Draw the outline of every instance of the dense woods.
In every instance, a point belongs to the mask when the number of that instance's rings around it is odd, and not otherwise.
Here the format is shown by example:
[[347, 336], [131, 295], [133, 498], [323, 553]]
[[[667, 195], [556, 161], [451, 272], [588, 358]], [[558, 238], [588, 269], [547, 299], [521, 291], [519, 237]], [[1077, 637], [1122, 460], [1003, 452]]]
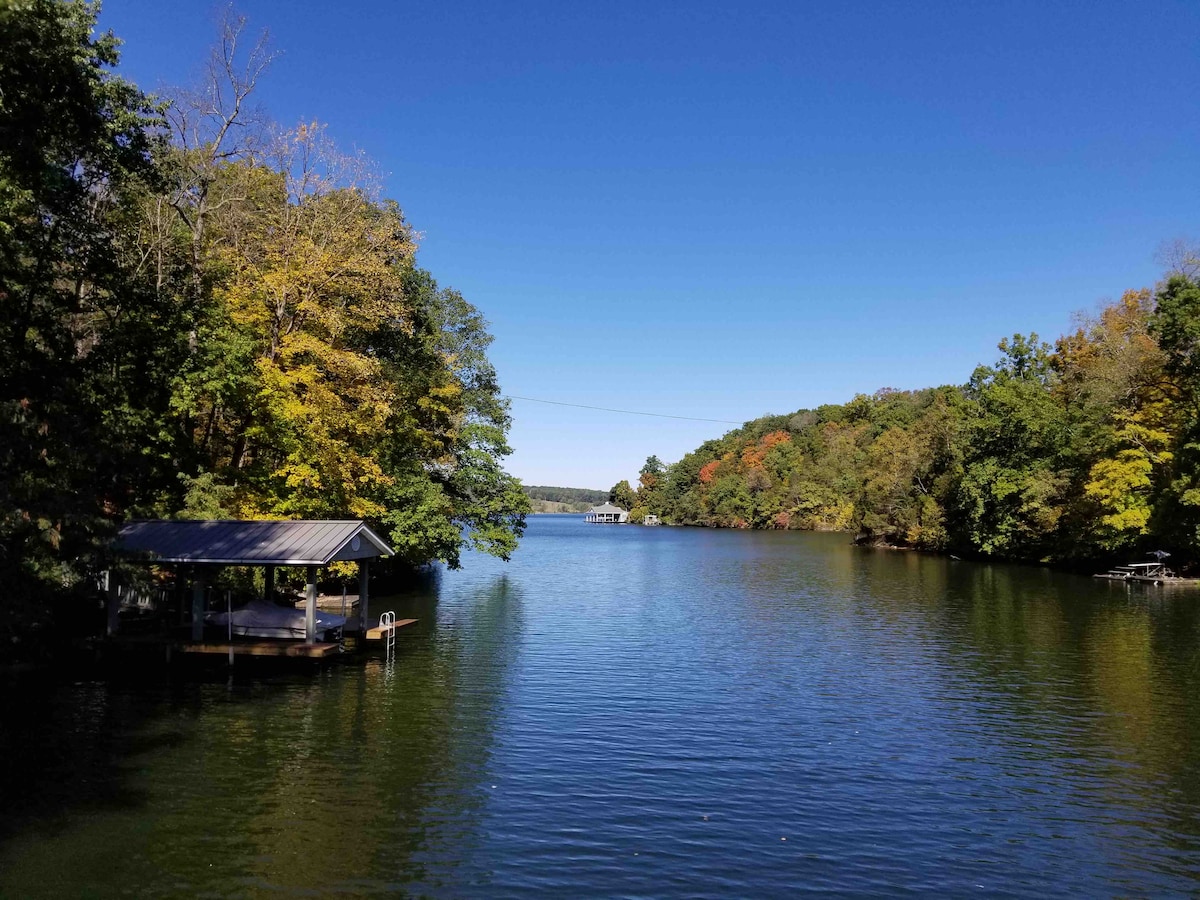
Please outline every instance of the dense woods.
[[510, 417], [486, 352], [491, 339], [479, 310], [417, 265], [415, 233], [396, 203], [383, 197], [369, 161], [338, 150], [318, 125], [281, 128], [254, 108], [254, 88], [271, 60], [264, 42], [248, 45], [241, 21], [227, 20], [202, 83], [166, 99], [151, 98], [117, 75], [118, 40], [94, 33], [96, 6], [81, 2], [0, 0], [0, 418], [0, 581], [23, 621], [43, 620], [65, 594], [89, 592], [114, 529], [127, 517], [366, 518], [382, 531], [408, 566], [441, 560], [455, 566], [464, 542], [506, 558], [522, 532], [528, 500], [502, 466]]
[[532, 511], [540, 513], [558, 513], [585, 512], [593, 506], [603, 502], [609, 496], [603, 491], [578, 488], [569, 488], [549, 486], [524, 486], [523, 490], [532, 502]]
[[1170, 270], [1156, 289], [1130, 290], [1051, 344], [1020, 333], [1000, 342], [997, 362], [977, 368], [966, 384], [913, 391], [884, 390], [840, 404], [758, 419], [698, 448], [667, 468], [652, 456], [635, 491], [625, 482], [613, 487], [639, 515], [652, 511], [674, 523], [739, 528], [845, 530], [867, 541], [1009, 559], [1068, 563], [1165, 548], [1181, 562], [1200, 560], [1200, 289], [1197, 254], [1180, 247], [1173, 255]]
[[532, 499], [563, 503], [574, 503], [585, 504], [590, 506], [602, 503], [608, 498], [608, 493], [603, 491], [581, 488], [558, 487], [548, 486], [524, 486], [525, 493]]

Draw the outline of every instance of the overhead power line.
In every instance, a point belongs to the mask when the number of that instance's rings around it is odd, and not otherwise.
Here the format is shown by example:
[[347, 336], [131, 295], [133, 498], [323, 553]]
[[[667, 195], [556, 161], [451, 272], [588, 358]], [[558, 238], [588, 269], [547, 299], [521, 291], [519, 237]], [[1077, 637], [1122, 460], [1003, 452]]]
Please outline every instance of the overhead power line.
[[633, 415], [714, 423], [723, 424], [744, 425], [745, 422], [704, 418], [610, 408], [549, 400], [512, 395], [508, 395], [510, 399], [569, 407]]

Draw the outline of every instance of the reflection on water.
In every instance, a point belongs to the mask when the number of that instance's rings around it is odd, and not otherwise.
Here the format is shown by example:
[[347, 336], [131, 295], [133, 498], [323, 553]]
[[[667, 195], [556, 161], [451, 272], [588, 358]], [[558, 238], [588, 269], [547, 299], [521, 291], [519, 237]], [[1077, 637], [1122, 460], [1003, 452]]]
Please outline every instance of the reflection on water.
[[237, 895], [256, 890], [354, 891], [383, 882], [436, 885], [447, 877], [478, 830], [483, 778], [507, 667], [519, 649], [522, 617], [519, 593], [502, 574], [479, 584], [438, 624], [436, 596], [415, 596], [402, 614], [421, 616], [418, 634], [405, 634], [395, 661], [371, 660], [361, 667], [222, 684], [72, 685], [26, 693], [18, 709], [6, 710], [5, 720], [23, 719], [20, 730], [4, 731], [5, 758], [19, 758], [28, 777], [5, 779], [7, 844], [0, 848], [0, 895], [24, 896], [119, 892], [136, 884], [135, 895], [186, 895], [207, 891]]
[[471, 556], [466, 567], [378, 605], [421, 622], [400, 637], [397, 656], [320, 672], [204, 684], [161, 682], [9, 685], [0, 698], [3, 808], [0, 818], [0, 896], [329, 894], [746, 896], [796, 893], [1075, 895], [1194, 893], [1200, 884], [1200, 720], [1192, 710], [1200, 683], [1200, 594], [1116, 585], [1027, 567], [987, 565], [849, 546], [843, 536], [590, 526], [573, 517], [540, 517], [511, 565]]

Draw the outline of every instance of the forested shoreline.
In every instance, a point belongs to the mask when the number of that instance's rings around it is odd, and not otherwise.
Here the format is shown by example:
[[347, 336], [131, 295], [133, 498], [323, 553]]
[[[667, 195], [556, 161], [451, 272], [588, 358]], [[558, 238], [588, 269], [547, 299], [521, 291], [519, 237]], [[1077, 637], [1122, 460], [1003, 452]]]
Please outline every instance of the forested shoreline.
[[534, 486], [526, 485], [522, 489], [530, 499], [533, 507], [531, 511], [539, 513], [576, 513], [585, 512], [593, 506], [603, 503], [608, 494], [604, 491], [581, 488], [569, 488], [538, 485]]
[[610, 495], [631, 510], [632, 521], [652, 512], [675, 524], [738, 528], [833, 530], [855, 533], [860, 541], [1007, 560], [1076, 564], [1166, 549], [1181, 567], [1200, 561], [1200, 260], [1196, 252], [1177, 246], [1164, 279], [1155, 289], [1130, 290], [1051, 344], [1020, 333], [1000, 342], [997, 362], [977, 368], [965, 385], [903, 391], [886, 389], [839, 404], [758, 419], [702, 445], [669, 467], [650, 457], [635, 488], [622, 481]]
[[[115, 529], [130, 518], [364, 518], [397, 549], [396, 569], [442, 561], [453, 567], [468, 544], [506, 559], [518, 544], [532, 495], [552, 504], [591, 504], [593, 491], [529, 488], [504, 471], [510, 414], [487, 353], [491, 339], [481, 312], [417, 263], [417, 235], [368, 159], [339, 150], [317, 123], [281, 127], [256, 107], [255, 88], [270, 66], [270, 49], [233, 16], [226, 20], [201, 83], [155, 98], [116, 74], [119, 40], [96, 32], [97, 6], [80, 0], [0, 0], [0, 420], [0, 578], [8, 615], [0, 621], [0, 645], [30, 624], [46, 625], [94, 595]], [[650, 456], [636, 488], [623, 481], [609, 495], [637, 520], [649, 513], [686, 526], [845, 530], [868, 542], [1013, 560], [1072, 563], [1166, 549], [1182, 564], [1200, 561], [1200, 292], [1198, 255], [1183, 248], [1155, 288], [1129, 291], [1052, 344], [1019, 334], [1001, 342], [998, 362], [978, 368], [965, 384], [910, 391], [883, 390], [839, 404], [758, 419], [701, 446], [670, 466]]]
[[454, 567], [465, 544], [508, 558], [522, 533], [528, 500], [503, 466], [511, 417], [486, 351], [491, 339], [481, 312], [417, 263], [417, 236], [396, 203], [382, 196], [378, 174], [363, 156], [341, 152], [317, 124], [281, 127], [256, 108], [255, 88], [271, 61], [265, 39], [254, 41], [236, 16], [226, 18], [202, 83], [156, 99], [116, 74], [119, 40], [95, 33], [97, 6], [79, 0], [0, 1], [0, 418], [0, 576], [7, 612], [0, 630], [43, 624], [91, 593], [117, 526], [129, 518], [364, 518], [397, 549], [396, 566], [419, 566], [439, 559]]

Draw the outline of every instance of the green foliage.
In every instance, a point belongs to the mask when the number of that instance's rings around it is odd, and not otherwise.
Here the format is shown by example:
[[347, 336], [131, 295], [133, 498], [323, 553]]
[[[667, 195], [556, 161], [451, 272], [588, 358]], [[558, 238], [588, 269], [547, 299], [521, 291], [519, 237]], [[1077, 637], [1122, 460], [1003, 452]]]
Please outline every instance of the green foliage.
[[[464, 545], [508, 559], [522, 534], [529, 505], [516, 480], [502, 470], [510, 415], [486, 351], [491, 341], [483, 315], [454, 290], [441, 288], [431, 274], [416, 265], [414, 234], [396, 203], [374, 196], [372, 174], [360, 158], [339, 154], [316, 125], [267, 133], [241, 117], [244, 101], [223, 107], [185, 96], [192, 105], [171, 118], [177, 125], [194, 119], [215, 124], [200, 134], [179, 126], [165, 165], [173, 224], [155, 231], [159, 251], [183, 260], [180, 267], [190, 273], [175, 285], [180, 303], [195, 310], [192, 340], [173, 383], [172, 408], [188, 433], [183, 454], [205, 473], [190, 484], [182, 511], [223, 509], [237, 517], [367, 518], [384, 530], [405, 566], [440, 560], [457, 567]], [[211, 96], [245, 98], [253, 88], [253, 77], [233, 80]], [[238, 71], [228, 58], [218, 71]]]
[[1003, 356], [994, 367], [977, 369], [967, 387], [967, 397], [972, 403], [964, 470], [953, 503], [961, 532], [972, 547], [986, 554], [1041, 559], [1054, 555], [1057, 530], [1070, 480], [1062, 454], [1067, 445], [1067, 423], [1064, 408], [1054, 400], [1055, 373], [1051, 365], [1051, 348], [1033, 336], [1015, 335], [999, 344]]
[[588, 489], [545, 486], [523, 486], [523, 490], [531, 499], [562, 503], [577, 503], [589, 506], [601, 504], [608, 498], [608, 492]]
[[4, 2], [0, 2], [0, 386], [0, 579], [7, 595], [29, 605], [31, 617], [42, 617], [65, 586], [85, 586], [94, 573], [95, 557], [112, 531], [112, 520], [133, 503], [144, 484], [161, 482], [161, 439], [170, 429], [154, 406], [173, 342], [157, 326], [171, 314], [159, 309], [126, 250], [130, 213], [157, 177], [151, 156], [157, 144], [158, 109], [146, 96], [108, 71], [117, 61], [117, 41], [109, 34], [94, 37], [96, 7], [80, 2]]
[[226, 518], [234, 497], [235, 491], [231, 485], [220, 483], [213, 473], [201, 472], [193, 477], [180, 472], [180, 479], [185, 484], [184, 505], [176, 514], [176, 518], [198, 520], [209, 520]]
[[757, 420], [697, 448], [638, 489], [639, 505], [678, 523], [726, 527], [854, 530], [861, 540], [1024, 560], [1073, 560], [1156, 548], [1171, 549], [1181, 561], [1200, 559], [1200, 287], [1184, 275], [1173, 275], [1156, 291], [1130, 291], [1050, 346], [1031, 334], [1001, 340], [998, 362], [977, 369], [967, 384], [920, 391], [883, 390], [838, 404]]
[[1166, 369], [1177, 381], [1178, 387], [1190, 397], [1195, 397], [1196, 386], [1200, 384], [1200, 285], [1183, 275], [1172, 275], [1156, 294], [1156, 307], [1151, 327], [1167, 357]]
[[612, 487], [608, 495], [608, 501], [628, 511], [637, 505], [637, 495], [632, 488], [628, 480], [623, 480]]
[[1165, 355], [1164, 367], [1168, 388], [1164, 393], [1173, 400], [1176, 414], [1173, 418], [1176, 433], [1169, 464], [1166, 469], [1161, 501], [1152, 514], [1155, 530], [1164, 535], [1173, 545], [1186, 548], [1194, 556], [1200, 556], [1200, 284], [1185, 275], [1175, 274], [1168, 278], [1155, 295], [1156, 306], [1151, 323], [1151, 330]]

